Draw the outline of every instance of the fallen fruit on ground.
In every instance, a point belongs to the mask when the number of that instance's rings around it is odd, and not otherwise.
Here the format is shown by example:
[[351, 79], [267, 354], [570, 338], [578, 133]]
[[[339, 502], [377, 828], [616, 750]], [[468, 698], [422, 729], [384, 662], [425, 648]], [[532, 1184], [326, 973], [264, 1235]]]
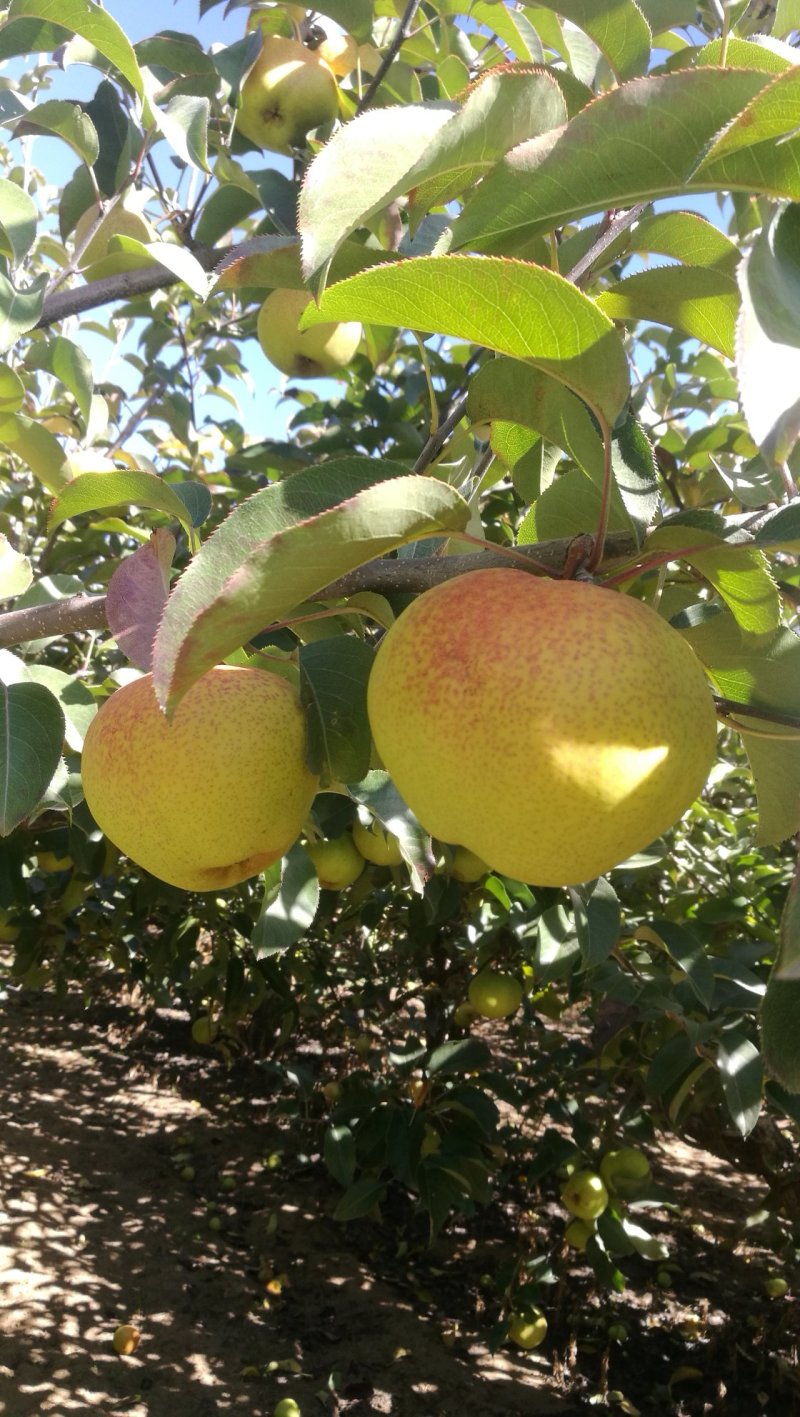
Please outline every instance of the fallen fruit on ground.
[[373, 864], [384, 867], [401, 865], [403, 858], [397, 838], [391, 833], [384, 830], [376, 819], [373, 819], [368, 827], [358, 820], [353, 827], [353, 840], [358, 850], [365, 859]]
[[526, 1350], [535, 1348], [541, 1345], [546, 1335], [548, 1326], [546, 1317], [538, 1310], [532, 1310], [521, 1313], [512, 1314], [509, 1324], [508, 1335], [509, 1339], [518, 1346]]
[[139, 1345], [141, 1337], [140, 1331], [134, 1326], [130, 1324], [124, 1324], [117, 1327], [113, 1336], [113, 1346], [116, 1352], [124, 1357], [133, 1353]]
[[170, 723], [160, 711], [149, 674], [124, 686], [108, 699], [90, 725], [83, 748], [82, 777], [88, 808], [105, 834], [137, 864], [173, 886], [198, 891], [222, 889], [255, 875], [283, 855], [299, 834], [319, 784], [305, 764], [305, 723], [298, 695], [288, 681], [260, 670], [219, 666], [199, 679], [180, 702]]
[[276, 289], [269, 294], [261, 306], [257, 321], [257, 335], [263, 351], [272, 364], [284, 374], [297, 378], [336, 377], [350, 364], [358, 348], [362, 334], [362, 326], [354, 322], [320, 324], [302, 332], [298, 328], [299, 320], [312, 298], [306, 290]]
[[316, 869], [320, 885], [324, 889], [340, 891], [352, 884], [361, 874], [365, 866], [365, 860], [356, 847], [351, 836], [346, 833], [338, 838], [310, 843], [306, 849]]
[[474, 976], [470, 982], [468, 992], [469, 1005], [477, 1013], [487, 1018], [494, 1019], [509, 1016], [516, 1012], [522, 1002], [523, 990], [521, 982], [513, 976], [496, 970], [484, 969]]
[[601, 1159], [599, 1168], [600, 1174], [608, 1190], [626, 1199], [630, 1199], [640, 1194], [650, 1179], [651, 1172], [648, 1159], [638, 1148], [624, 1147], [607, 1152]]
[[564, 1205], [569, 1212], [583, 1221], [595, 1220], [606, 1209], [609, 1198], [606, 1187], [600, 1175], [593, 1171], [586, 1169], [574, 1173], [561, 1187], [561, 1198]]
[[334, 73], [321, 57], [296, 40], [267, 34], [260, 54], [242, 86], [236, 124], [237, 130], [258, 147], [285, 154], [303, 145], [309, 132], [332, 121], [338, 113], [338, 90]]
[[[405, 801], [430, 833], [441, 840], [459, 842], [506, 876], [541, 885], [574, 885], [600, 875], [644, 847], [681, 817], [702, 789], [715, 754], [716, 718], [712, 695], [699, 661], [680, 635], [653, 610], [629, 596], [583, 582], [549, 580], [514, 570], [488, 569], [453, 578], [419, 596], [389, 629], [377, 652], [368, 690], [369, 716], [378, 753]], [[504, 765], [488, 773], [486, 763]]]

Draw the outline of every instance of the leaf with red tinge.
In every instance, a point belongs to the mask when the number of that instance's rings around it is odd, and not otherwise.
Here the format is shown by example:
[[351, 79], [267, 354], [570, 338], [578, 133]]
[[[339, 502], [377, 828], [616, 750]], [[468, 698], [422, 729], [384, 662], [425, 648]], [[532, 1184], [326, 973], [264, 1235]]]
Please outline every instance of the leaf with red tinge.
[[148, 543], [121, 562], [113, 574], [109, 583], [106, 603], [108, 622], [120, 648], [134, 666], [146, 671], [151, 670], [154, 639], [169, 593], [169, 572], [176, 546], [175, 538], [164, 529], [158, 529]]

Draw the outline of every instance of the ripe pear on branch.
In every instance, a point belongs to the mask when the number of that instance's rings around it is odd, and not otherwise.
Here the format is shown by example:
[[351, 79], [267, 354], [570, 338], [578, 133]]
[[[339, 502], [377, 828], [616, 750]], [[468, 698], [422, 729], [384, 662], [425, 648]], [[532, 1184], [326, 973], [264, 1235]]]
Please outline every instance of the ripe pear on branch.
[[705, 674], [689, 645], [654, 610], [632, 597], [585, 582], [551, 580], [511, 569], [486, 569], [450, 580], [422, 594], [393, 624], [378, 649], [368, 688], [368, 711], [377, 751], [405, 801], [426, 829], [440, 840], [460, 843], [504, 875], [540, 886], [574, 885], [595, 878], [648, 845], [680, 818], [702, 789], [715, 754], [716, 712]]
[[261, 52], [242, 85], [236, 123], [238, 132], [260, 148], [288, 155], [303, 145], [309, 132], [332, 121], [338, 113], [338, 89], [334, 73], [320, 56], [298, 41], [277, 35], [265, 35]]
[[285, 374], [297, 378], [334, 377], [340, 375], [353, 359], [362, 336], [362, 326], [357, 323], [323, 323], [301, 332], [298, 328], [299, 320], [312, 298], [306, 290], [276, 289], [268, 295], [259, 312], [257, 323], [257, 335], [263, 351], [274, 366]]

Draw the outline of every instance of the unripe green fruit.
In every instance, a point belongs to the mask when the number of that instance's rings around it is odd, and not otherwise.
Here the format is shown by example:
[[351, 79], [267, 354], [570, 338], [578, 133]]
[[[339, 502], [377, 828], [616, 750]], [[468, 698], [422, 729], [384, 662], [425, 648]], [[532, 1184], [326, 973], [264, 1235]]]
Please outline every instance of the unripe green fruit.
[[485, 861], [473, 852], [462, 846], [455, 847], [451, 868], [451, 874], [453, 878], [463, 883], [474, 883], [483, 878], [490, 869]]
[[299, 319], [313, 299], [306, 290], [276, 289], [269, 294], [261, 306], [257, 321], [257, 335], [263, 351], [272, 364], [283, 373], [297, 379], [339, 376], [356, 354], [362, 335], [362, 326], [354, 322], [334, 323], [324, 322], [301, 332], [298, 328]]
[[265, 35], [261, 54], [242, 85], [236, 123], [237, 130], [258, 147], [285, 154], [303, 145], [309, 131], [333, 121], [338, 111], [338, 89], [334, 75], [324, 60], [296, 40], [274, 35]]
[[[598, 876], [650, 843], [689, 807], [704, 784], [716, 750], [716, 719], [713, 699], [702, 668], [687, 642], [649, 607], [631, 597], [584, 582], [549, 580], [515, 570], [489, 569], [454, 578], [420, 595], [389, 629], [378, 650], [368, 686], [368, 712], [377, 751], [401, 794], [425, 828], [439, 840], [460, 842], [506, 876], [541, 885], [574, 885]], [[487, 774], [486, 763], [502, 764], [502, 770]]]
[[470, 1003], [465, 1001], [459, 1004], [454, 1011], [453, 1016], [455, 1024], [459, 1027], [469, 1027], [476, 1017], [477, 1013]]
[[220, 1189], [225, 1192], [231, 1192], [236, 1189], [237, 1183], [235, 1176], [224, 1174], [219, 1179]]
[[383, 867], [400, 865], [403, 859], [397, 838], [383, 829], [377, 819], [373, 819], [369, 827], [358, 821], [353, 825], [353, 837], [356, 847], [364, 858], [374, 864]]
[[213, 1043], [218, 1033], [218, 1024], [209, 1015], [202, 1015], [193, 1022], [191, 1032], [193, 1041], [201, 1045], [207, 1045]]
[[196, 1173], [194, 1166], [190, 1165], [186, 1165], [179, 1171], [180, 1178], [184, 1181], [189, 1182], [195, 1179]]
[[301, 1417], [301, 1410], [297, 1403], [291, 1398], [284, 1398], [279, 1401], [276, 1406], [273, 1413], [273, 1417]]
[[366, 863], [349, 835], [345, 834], [339, 838], [310, 843], [306, 849], [316, 869], [320, 885], [324, 889], [340, 891], [352, 884], [361, 874]]
[[211, 1215], [208, 1220], [208, 1228], [214, 1232], [220, 1232], [222, 1229], [222, 1220], [220, 1216], [216, 1215]]
[[585, 1252], [589, 1240], [594, 1232], [592, 1227], [583, 1220], [575, 1219], [565, 1228], [565, 1240], [572, 1247], [580, 1252]]
[[764, 1281], [764, 1289], [769, 1298], [775, 1298], [783, 1297], [788, 1292], [789, 1286], [788, 1282], [783, 1278], [779, 1276], [771, 1276]]
[[510, 1340], [520, 1347], [526, 1350], [533, 1349], [541, 1345], [546, 1335], [548, 1326], [546, 1318], [538, 1309], [512, 1315], [509, 1324], [508, 1336]]
[[646, 1187], [651, 1175], [649, 1161], [642, 1151], [633, 1147], [625, 1147], [605, 1153], [600, 1162], [600, 1175], [609, 1191], [626, 1199], [631, 1199], [639, 1195]]
[[218, 666], [199, 679], [180, 702], [170, 722], [159, 709], [150, 674], [129, 683], [110, 696], [91, 723], [83, 746], [82, 777], [87, 805], [99, 826], [132, 860], [162, 880], [186, 890], [207, 891], [228, 887], [256, 874], [281, 857], [298, 836], [319, 784], [305, 762], [305, 721], [297, 690], [285, 679], [256, 669]]
[[523, 997], [523, 989], [519, 980], [510, 975], [490, 969], [484, 969], [471, 979], [468, 992], [469, 1003], [476, 1012], [484, 1017], [493, 1019], [510, 1016], [516, 1012], [520, 1005]]
[[594, 1220], [606, 1209], [609, 1197], [603, 1180], [596, 1172], [586, 1169], [574, 1173], [561, 1187], [561, 1196], [564, 1206], [574, 1215], [584, 1221]]

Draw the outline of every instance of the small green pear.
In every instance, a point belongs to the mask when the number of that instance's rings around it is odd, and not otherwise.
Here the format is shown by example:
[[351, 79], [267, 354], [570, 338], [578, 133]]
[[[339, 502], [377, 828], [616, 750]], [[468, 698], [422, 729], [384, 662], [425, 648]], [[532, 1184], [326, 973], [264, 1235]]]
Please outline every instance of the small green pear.
[[353, 828], [353, 838], [356, 846], [365, 859], [378, 866], [396, 866], [401, 864], [403, 859], [397, 838], [391, 833], [383, 829], [377, 819], [373, 819], [368, 827], [357, 820]]
[[338, 89], [334, 73], [324, 60], [298, 41], [276, 35], [265, 35], [261, 53], [242, 86], [237, 114], [237, 130], [259, 148], [290, 155], [293, 149], [301, 147], [310, 131], [332, 121], [338, 113]]
[[354, 322], [320, 324], [301, 332], [298, 328], [299, 319], [312, 299], [307, 290], [276, 289], [269, 294], [262, 305], [257, 322], [257, 335], [263, 351], [272, 364], [284, 374], [297, 378], [337, 377], [350, 364], [358, 348], [362, 334], [362, 326]]
[[346, 833], [340, 837], [329, 840], [323, 840], [309, 844], [306, 849], [316, 869], [320, 885], [324, 889], [340, 891], [352, 884], [361, 874], [365, 866], [364, 858], [357, 849], [350, 835]]

